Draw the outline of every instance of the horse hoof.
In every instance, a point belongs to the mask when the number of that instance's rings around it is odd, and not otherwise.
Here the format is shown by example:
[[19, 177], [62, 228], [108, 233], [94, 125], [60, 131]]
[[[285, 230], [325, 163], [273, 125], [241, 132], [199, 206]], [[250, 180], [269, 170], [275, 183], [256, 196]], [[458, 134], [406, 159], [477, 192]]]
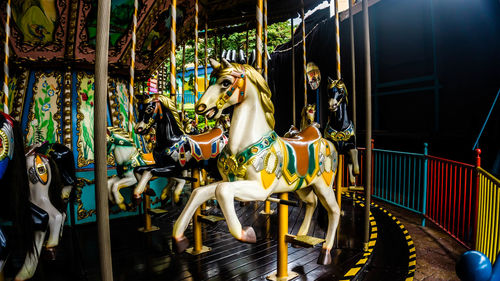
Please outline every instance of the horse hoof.
[[48, 247], [50, 248], [45, 248], [42, 254], [42, 258], [45, 260], [49, 261], [53, 261], [56, 260], [56, 248], [54, 247]]
[[252, 227], [248, 226], [243, 228], [242, 233], [241, 241], [247, 243], [256, 243], [256, 235], [254, 230]]
[[152, 189], [150, 188], [148, 189], [143, 193], [149, 196], [156, 196], [156, 192]]
[[135, 206], [139, 206], [142, 201], [142, 197], [139, 195], [135, 195], [134, 193], [132, 200], [132, 201], [134, 205]]
[[172, 240], [172, 244], [176, 253], [181, 253], [185, 251], [188, 247], [189, 245], [189, 241], [184, 235], [178, 238], [173, 237]]
[[331, 264], [332, 261], [330, 251], [329, 249], [322, 248], [320, 255], [319, 255], [317, 263], [321, 265], [327, 265]]

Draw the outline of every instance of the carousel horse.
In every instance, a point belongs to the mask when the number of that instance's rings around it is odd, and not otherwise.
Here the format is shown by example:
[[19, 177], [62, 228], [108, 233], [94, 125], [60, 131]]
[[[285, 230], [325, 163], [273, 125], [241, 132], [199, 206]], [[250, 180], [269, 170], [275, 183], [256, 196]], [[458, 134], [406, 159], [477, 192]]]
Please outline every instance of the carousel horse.
[[[28, 174], [30, 193], [30, 201], [48, 214], [48, 228], [35, 230], [35, 250], [30, 254], [26, 255], [25, 261], [15, 280], [26, 280], [32, 277], [36, 270], [42, 247], [43, 246], [50, 259], [55, 259], [55, 250], [59, 243], [59, 240], [62, 235], [66, 215], [67, 203], [72, 189], [76, 181], [76, 176], [74, 166], [74, 158], [71, 150], [62, 144], [45, 142], [41, 144], [36, 144], [28, 148], [26, 155], [26, 163]], [[45, 241], [48, 232], [47, 240]]]
[[[48, 215], [45, 211], [33, 204], [29, 202], [30, 192], [26, 170], [26, 163], [24, 155], [23, 138], [21, 130], [18, 124], [7, 114], [0, 113], [0, 191], [2, 195], [0, 198], [0, 218], [12, 222], [11, 232], [7, 232], [5, 228], [1, 229], [0, 238], [0, 273], [2, 272], [10, 250], [15, 249], [30, 256], [38, 252], [35, 246], [36, 230], [46, 230], [48, 221]], [[16, 236], [15, 243], [9, 243], [8, 236]]]
[[[123, 188], [135, 185], [141, 177], [138, 173], [134, 175], [134, 168], [140, 166], [151, 165], [155, 164], [152, 153], [143, 153], [139, 152], [128, 132], [121, 128], [115, 127], [108, 127], [107, 132], [107, 154], [113, 154], [117, 167], [117, 174], [108, 179], [108, 188], [109, 200], [113, 203], [118, 205], [120, 209], [125, 210], [127, 209], [124, 199], [120, 191]], [[170, 192], [171, 187], [175, 184], [174, 195], [174, 202], [178, 202], [186, 181], [183, 179], [173, 178], [169, 178], [169, 183], [166, 188], [162, 191], [161, 199], [165, 200]]]
[[[316, 105], [314, 104], [308, 104], [302, 109], [301, 116], [301, 122], [300, 129], [303, 130], [309, 126], [314, 126], [319, 129], [320, 127], [319, 123], [315, 122]], [[293, 137], [300, 133], [299, 129], [298, 129], [293, 125], [292, 124], [289, 130], [289, 131], [285, 133], [284, 137], [288, 138]]]
[[235, 106], [232, 117], [228, 142], [218, 159], [218, 167], [225, 181], [203, 186], [194, 190], [187, 204], [174, 225], [173, 241], [178, 253], [188, 248], [189, 242], [184, 233], [194, 212], [202, 203], [215, 196], [225, 217], [230, 233], [241, 242], [256, 243], [256, 236], [252, 227], [242, 227], [234, 208], [234, 200], [245, 201], [264, 201], [274, 193], [295, 192], [306, 205], [305, 216], [297, 235], [307, 235], [318, 198], [327, 211], [329, 225], [318, 263], [327, 264], [331, 263], [331, 252], [340, 215], [340, 211], [332, 188], [337, 166], [337, 153], [334, 145], [329, 141], [321, 137], [320, 131], [315, 126], [309, 126], [294, 138], [280, 138], [274, 131], [274, 108], [269, 87], [259, 72], [249, 65], [232, 64], [223, 59], [221, 64], [211, 59], [213, 69], [211, 85], [195, 105], [196, 112], [211, 119], [220, 117], [223, 110], [231, 106]]
[[[141, 175], [133, 196], [136, 201], [140, 200], [141, 194], [145, 191], [147, 182], [154, 176], [169, 177], [174, 176], [180, 179], [196, 180], [185, 176], [178, 176], [181, 172], [190, 168], [201, 166], [203, 160], [214, 160], [219, 154], [227, 142], [227, 137], [223, 134], [223, 130], [219, 128], [215, 128], [206, 133], [197, 135], [186, 135], [182, 129], [182, 124], [174, 102], [166, 96], [160, 95], [152, 95], [142, 101], [139, 105], [139, 118], [135, 127], [136, 134], [147, 134], [153, 124], [156, 124], [156, 144], [153, 150], [154, 165], [138, 167], [134, 168], [134, 173]], [[208, 165], [208, 168], [215, 167], [217, 165]]]
[[348, 154], [349, 156], [348, 166], [350, 182], [353, 186], [355, 183], [355, 175], [358, 175], [360, 170], [358, 160], [358, 151], [356, 148], [356, 144], [355, 129], [352, 121], [349, 119], [347, 111], [347, 90], [343, 80], [333, 80], [328, 77], [328, 103], [329, 115], [328, 122], [325, 128], [324, 134], [325, 138], [331, 140], [335, 145], [340, 154]]

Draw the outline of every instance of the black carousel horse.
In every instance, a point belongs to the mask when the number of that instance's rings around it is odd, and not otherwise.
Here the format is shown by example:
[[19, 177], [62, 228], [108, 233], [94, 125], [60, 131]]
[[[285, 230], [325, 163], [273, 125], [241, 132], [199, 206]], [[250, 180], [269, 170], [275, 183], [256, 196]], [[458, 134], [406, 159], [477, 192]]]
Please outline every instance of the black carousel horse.
[[[197, 135], [189, 135], [184, 133], [178, 112], [177, 111], [174, 102], [167, 97], [162, 95], [153, 95], [145, 98], [139, 105], [139, 118], [135, 127], [135, 132], [143, 135], [147, 134], [151, 127], [156, 123], [156, 143], [153, 149], [153, 157], [155, 161], [155, 165], [135, 167], [133, 173], [141, 175], [139, 183], [134, 191], [134, 198], [137, 202], [144, 191], [147, 183], [152, 176], [167, 177], [173, 177], [190, 180], [194, 178], [184, 177], [179, 177], [182, 171], [191, 168], [198, 167], [202, 168], [205, 160], [214, 161], [227, 142], [227, 138], [221, 128], [215, 128], [205, 133]], [[213, 175], [218, 175], [215, 162], [211, 165], [206, 165], [207, 171]]]
[[348, 164], [349, 170], [350, 182], [353, 186], [355, 183], [355, 179], [354, 175], [358, 175], [359, 173], [358, 152], [356, 148], [356, 142], [355, 129], [353, 123], [349, 118], [347, 108], [347, 95], [348, 95], [346, 87], [342, 80], [333, 80], [328, 77], [328, 109], [329, 115], [328, 122], [325, 128], [324, 135], [325, 138], [330, 140], [335, 144], [339, 154], [349, 155]]

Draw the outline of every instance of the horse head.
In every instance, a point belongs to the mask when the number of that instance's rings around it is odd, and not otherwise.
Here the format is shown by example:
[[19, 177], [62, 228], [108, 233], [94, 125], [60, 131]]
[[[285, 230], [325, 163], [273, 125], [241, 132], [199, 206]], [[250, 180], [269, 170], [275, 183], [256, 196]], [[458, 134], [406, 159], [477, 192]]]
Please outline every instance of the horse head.
[[331, 112], [336, 112], [341, 104], [344, 102], [347, 103], [347, 90], [345, 85], [342, 79], [336, 80], [332, 80], [329, 76], [328, 81], [328, 107]]
[[161, 103], [161, 99], [166, 97], [158, 95], [154, 95], [150, 97], [145, 99], [138, 105], [138, 109], [139, 117], [135, 126], [135, 132], [139, 134], [143, 135], [147, 134], [153, 125], [164, 118], [164, 111]]
[[214, 69], [211, 75], [209, 87], [195, 105], [195, 110], [197, 114], [202, 115], [209, 119], [217, 119], [221, 117], [223, 110], [232, 106], [242, 103], [243, 101], [255, 98], [259, 101], [265, 114], [266, 121], [272, 129], [275, 123], [274, 116], [274, 106], [271, 100], [271, 92], [266, 82], [260, 73], [251, 66], [247, 64], [243, 65], [235, 63], [230, 63], [226, 60], [222, 58], [222, 64], [212, 59], [209, 61]]
[[210, 80], [210, 86], [195, 105], [195, 110], [197, 114], [204, 115], [209, 119], [219, 119], [221, 116], [224, 109], [237, 104], [241, 102], [245, 96], [246, 82], [245, 72], [244, 68], [237, 67], [237, 64], [232, 64], [223, 58], [222, 64], [210, 58], [210, 62], [213, 69]]

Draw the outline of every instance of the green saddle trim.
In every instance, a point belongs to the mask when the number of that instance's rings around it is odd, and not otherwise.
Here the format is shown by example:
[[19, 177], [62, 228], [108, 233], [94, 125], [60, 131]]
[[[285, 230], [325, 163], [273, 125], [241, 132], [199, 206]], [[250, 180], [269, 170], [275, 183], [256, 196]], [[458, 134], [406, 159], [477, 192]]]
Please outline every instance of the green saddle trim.
[[262, 152], [268, 149], [275, 143], [279, 136], [274, 131], [270, 131], [267, 135], [263, 136], [259, 141], [249, 146], [244, 150], [236, 155], [230, 153], [229, 146], [226, 145], [222, 151], [220, 156], [218, 159], [218, 166], [222, 169], [223, 173], [227, 175], [230, 181], [234, 181], [236, 177], [245, 178], [246, 174], [246, 164], [249, 163], [252, 158]]

